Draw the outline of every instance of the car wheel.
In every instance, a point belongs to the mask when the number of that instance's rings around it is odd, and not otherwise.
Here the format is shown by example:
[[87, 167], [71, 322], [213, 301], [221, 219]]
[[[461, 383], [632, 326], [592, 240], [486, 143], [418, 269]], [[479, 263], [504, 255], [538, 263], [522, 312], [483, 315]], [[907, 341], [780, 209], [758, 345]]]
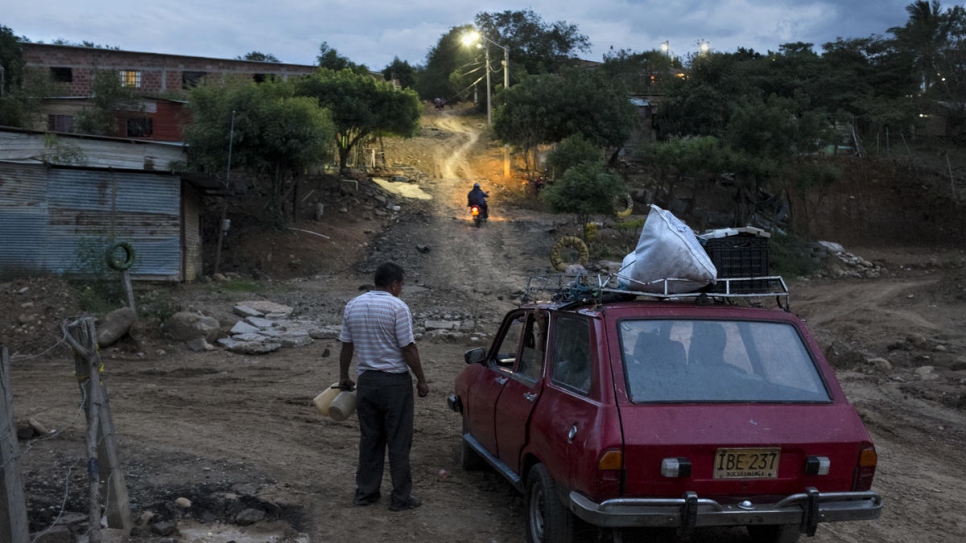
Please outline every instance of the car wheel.
[[801, 534], [797, 525], [759, 525], [755, 526], [746, 526], [751, 540], [755, 543], [796, 543], [800, 538]]
[[556, 485], [543, 465], [538, 463], [531, 470], [527, 478], [525, 501], [527, 543], [571, 543], [573, 536], [574, 516], [561, 502], [555, 489]]
[[486, 462], [475, 449], [473, 449], [462, 437], [468, 433], [468, 425], [464, 417], [463, 421], [462, 432], [460, 442], [460, 465], [464, 471], [474, 471], [482, 469], [486, 466]]

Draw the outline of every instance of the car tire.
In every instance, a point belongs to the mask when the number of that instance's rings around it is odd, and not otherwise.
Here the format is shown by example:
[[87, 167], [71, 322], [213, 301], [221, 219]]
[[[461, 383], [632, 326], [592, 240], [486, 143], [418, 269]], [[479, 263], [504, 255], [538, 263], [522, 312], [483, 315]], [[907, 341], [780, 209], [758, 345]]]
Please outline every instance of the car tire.
[[464, 417], [460, 442], [460, 447], [459, 458], [461, 467], [465, 471], [477, 471], [486, 467], [486, 463], [482, 456], [477, 451], [471, 447], [463, 437], [468, 433], [468, 425]]
[[747, 530], [753, 543], [795, 543], [800, 539], [801, 533], [797, 525], [759, 525], [755, 526], [747, 526]]
[[530, 471], [527, 478], [525, 498], [525, 518], [527, 543], [569, 543], [573, 542], [574, 526], [574, 516], [561, 502], [556, 490], [556, 484], [542, 464], [536, 464]]

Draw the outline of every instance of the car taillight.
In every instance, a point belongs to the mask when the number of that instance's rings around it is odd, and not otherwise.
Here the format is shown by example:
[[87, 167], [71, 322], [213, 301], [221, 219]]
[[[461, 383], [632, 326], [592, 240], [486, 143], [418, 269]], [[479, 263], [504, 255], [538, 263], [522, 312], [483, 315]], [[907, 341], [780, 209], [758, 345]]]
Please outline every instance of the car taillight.
[[871, 489], [877, 463], [877, 454], [872, 444], [866, 444], [860, 451], [858, 462], [856, 467], [853, 485], [853, 490], [858, 491], [866, 491]]
[[605, 451], [600, 457], [597, 468], [598, 490], [602, 495], [610, 495], [615, 496], [620, 495], [624, 468], [623, 463], [623, 455], [621, 451], [617, 449], [611, 449]]

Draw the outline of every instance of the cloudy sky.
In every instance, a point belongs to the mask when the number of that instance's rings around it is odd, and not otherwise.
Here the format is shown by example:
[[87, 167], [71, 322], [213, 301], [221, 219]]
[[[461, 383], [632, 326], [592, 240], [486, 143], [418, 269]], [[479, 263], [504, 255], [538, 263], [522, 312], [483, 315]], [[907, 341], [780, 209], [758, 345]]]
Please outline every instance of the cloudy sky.
[[[0, 24], [33, 41], [51, 42], [59, 38], [72, 42], [87, 41], [128, 50], [230, 59], [254, 50], [272, 54], [287, 63], [314, 64], [322, 41], [353, 61], [380, 70], [396, 56], [413, 64], [424, 64], [427, 52], [451, 27], [472, 23], [476, 13], [531, 9], [547, 22], [564, 21], [575, 24], [592, 43], [592, 51], [579, 54], [583, 59], [598, 60], [611, 48], [638, 51], [655, 49], [668, 40], [673, 54], [684, 57], [696, 51], [703, 40], [714, 50], [728, 52], [744, 47], [760, 51], [777, 50], [780, 44], [802, 41], [815, 44], [815, 49], [839, 37], [852, 38], [885, 35], [888, 28], [902, 25], [909, 19], [905, 7], [913, 0], [530, 0], [523, 2], [448, 0], [172, 0], [147, 2], [139, 0], [46, 0], [42, 2], [3, 1]], [[959, 2], [943, 2], [944, 9]]]

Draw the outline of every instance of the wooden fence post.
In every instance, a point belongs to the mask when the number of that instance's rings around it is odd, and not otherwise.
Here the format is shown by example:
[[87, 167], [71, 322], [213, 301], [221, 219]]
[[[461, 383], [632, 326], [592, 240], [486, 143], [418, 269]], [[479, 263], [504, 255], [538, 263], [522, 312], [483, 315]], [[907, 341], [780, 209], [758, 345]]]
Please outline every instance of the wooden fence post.
[[129, 499], [117, 452], [117, 441], [106, 388], [101, 381], [102, 364], [97, 347], [97, 336], [93, 318], [87, 317], [71, 323], [65, 337], [75, 351], [75, 371], [84, 400], [88, 423], [87, 444], [89, 461], [88, 474], [91, 481], [89, 532], [90, 543], [100, 543], [100, 501], [104, 500], [108, 526], [129, 533], [132, 527]]
[[29, 539], [29, 529], [23, 485], [19, 462], [20, 451], [16, 435], [12, 393], [9, 377], [9, 359], [7, 347], [0, 344], [0, 543], [27, 543]]

